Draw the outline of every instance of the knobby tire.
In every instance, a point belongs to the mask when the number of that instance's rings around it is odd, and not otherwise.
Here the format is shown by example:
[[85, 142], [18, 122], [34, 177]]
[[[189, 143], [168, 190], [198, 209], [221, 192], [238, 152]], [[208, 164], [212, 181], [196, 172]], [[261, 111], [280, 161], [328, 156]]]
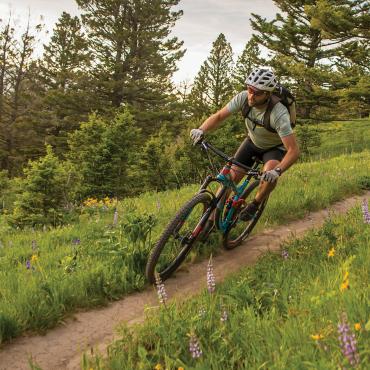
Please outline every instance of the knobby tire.
[[[156, 279], [156, 267], [161, 254], [164, 250], [169, 239], [174, 236], [175, 233], [180, 231], [182, 226], [193, 210], [198, 204], [203, 204], [203, 214], [211, 204], [212, 198], [210, 194], [206, 193], [200, 193], [196, 195], [181, 208], [167, 226], [152, 251], [149, 257], [146, 268], [146, 278], [150, 283], [154, 284]], [[196, 238], [182, 248], [177, 255], [163, 271], [157, 271], [162, 281], [168, 279], [178, 268], [184, 260], [198, 239]]]

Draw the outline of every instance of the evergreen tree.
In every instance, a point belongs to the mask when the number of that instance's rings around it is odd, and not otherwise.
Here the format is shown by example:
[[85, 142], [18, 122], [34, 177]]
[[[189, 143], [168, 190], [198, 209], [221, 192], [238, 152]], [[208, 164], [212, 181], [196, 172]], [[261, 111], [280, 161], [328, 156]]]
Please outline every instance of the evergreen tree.
[[67, 203], [67, 199], [66, 194], [67, 176], [64, 165], [62, 165], [52, 151], [51, 146], [47, 146], [46, 155], [38, 160], [29, 163], [29, 166], [24, 170], [25, 178], [20, 180], [22, 192], [18, 194], [15, 204], [15, 208], [12, 217], [11, 222], [18, 226], [51, 224], [56, 225], [63, 221], [64, 215], [64, 207]]
[[[274, 2], [283, 13], [278, 13], [273, 21], [269, 21], [258, 15], [252, 14], [251, 24], [256, 33], [254, 37], [258, 43], [270, 50], [272, 58], [271, 65], [282, 79], [291, 83], [299, 102], [300, 110], [299, 115], [304, 118], [310, 117], [313, 107], [322, 104], [329, 104], [333, 103], [324, 99], [327, 95], [324, 85], [331, 82], [334, 76], [327, 63], [335, 54], [335, 48], [330, 47], [330, 42], [326, 40], [321, 30], [314, 28], [311, 24], [312, 17], [308, 11], [307, 5], [314, 5], [319, 0], [274, 0]], [[333, 5], [337, 1], [330, 0]]]
[[213, 44], [210, 55], [201, 67], [199, 72], [195, 79], [190, 97], [191, 103], [194, 108], [194, 114], [199, 117], [205, 114], [216, 111], [222, 107], [232, 95], [233, 90], [231, 73], [233, 65], [233, 53], [230, 45], [223, 34], [221, 33]]
[[348, 59], [353, 63], [367, 69], [368, 73], [370, 66], [369, 42], [370, 36], [370, 3], [366, 0], [338, 0], [334, 2], [327, 0], [317, 0], [315, 3], [306, 7], [307, 14], [311, 16], [311, 24], [314, 28], [322, 31], [323, 35], [326, 39], [330, 40], [332, 45], [336, 45], [336, 50], [339, 54], [337, 59], [338, 63], [344, 57]]
[[132, 160], [136, 159], [138, 144], [138, 130], [135, 126], [132, 115], [126, 111], [122, 112], [118, 112], [114, 119], [106, 121], [95, 114], [91, 115], [86, 123], [82, 123], [79, 129], [70, 134], [68, 143], [70, 148], [68, 156], [78, 172], [81, 183], [78, 192], [81, 198], [93, 196], [100, 198], [107, 196], [121, 196], [130, 194], [131, 186], [128, 180], [129, 176], [128, 170]]
[[176, 63], [184, 53], [181, 49], [182, 43], [175, 37], [170, 37], [171, 29], [182, 14], [182, 11], [172, 11], [172, 7], [178, 4], [179, 0], [76, 0], [82, 11], [82, 19], [88, 30], [88, 37], [90, 41], [90, 46], [96, 58], [94, 73], [98, 89], [98, 96], [109, 106], [117, 108], [122, 104], [129, 106], [143, 132], [147, 135], [157, 130], [161, 121], [171, 119], [171, 113], [167, 107], [173, 101], [171, 77], [176, 68]]
[[369, 44], [370, 34], [369, 28], [370, 18], [370, 2], [361, 0], [341, 0], [334, 3], [327, 0], [319, 0], [314, 4], [306, 7], [308, 13], [311, 17], [311, 25], [316, 29], [320, 30], [326, 39], [330, 40], [332, 47], [335, 47], [336, 56], [333, 63], [338, 73], [338, 82], [336, 85], [336, 95], [340, 98], [338, 106], [341, 118], [358, 117], [365, 117], [369, 115], [370, 111], [370, 48]]
[[[24, 143], [18, 136], [22, 136], [23, 123], [26, 119], [29, 110], [35, 102], [34, 101], [35, 90], [32, 82], [34, 75], [31, 73], [33, 64], [32, 57], [36, 40], [36, 35], [43, 27], [39, 24], [32, 30], [29, 21], [28, 22], [25, 30], [21, 35], [20, 40], [14, 40], [9, 57], [6, 68], [9, 68], [9, 77], [7, 81], [7, 90], [5, 96], [5, 100], [7, 105], [3, 110], [3, 115], [1, 125], [3, 146], [3, 153], [2, 168], [8, 170], [10, 175], [13, 176], [20, 172], [21, 165], [19, 157], [21, 157], [22, 147]], [[31, 142], [31, 137], [27, 139]]]
[[[80, 24], [78, 17], [73, 17], [64, 11], [54, 28], [53, 34], [48, 45], [44, 45], [44, 52], [43, 57], [40, 63], [41, 70], [40, 79], [45, 91], [43, 95], [43, 102], [42, 115], [35, 111], [38, 120], [43, 120], [42, 116], [49, 121], [47, 136], [48, 143], [52, 144], [57, 154], [62, 154], [66, 152], [67, 148], [67, 134], [78, 128], [79, 122], [85, 120], [92, 108], [96, 108], [94, 94], [89, 85], [90, 82], [87, 73], [90, 62], [91, 56], [88, 50], [88, 45]], [[50, 121], [50, 112], [53, 112], [53, 119]]]
[[89, 64], [91, 56], [88, 50], [88, 46], [87, 41], [82, 31], [80, 21], [78, 17], [72, 17], [69, 13], [63, 12], [55, 26], [49, 44], [44, 45], [44, 51], [41, 72], [47, 86], [51, 88], [60, 89], [66, 91], [76, 84], [78, 78], [87, 68]]
[[239, 56], [234, 69], [233, 70], [233, 83], [235, 91], [238, 92], [245, 88], [245, 82], [246, 78], [252, 71], [254, 69], [264, 64], [264, 60], [260, 55], [261, 51], [256, 40], [252, 38], [246, 45], [241, 55]]
[[7, 123], [9, 119], [10, 101], [10, 96], [9, 94], [11, 77], [14, 72], [14, 66], [13, 64], [15, 49], [14, 28], [11, 27], [11, 17], [9, 16], [7, 23], [3, 25], [0, 18], [0, 22], [1, 27], [0, 32], [0, 168], [5, 168], [6, 162], [9, 155], [9, 149], [7, 141], [8, 137], [8, 128]]

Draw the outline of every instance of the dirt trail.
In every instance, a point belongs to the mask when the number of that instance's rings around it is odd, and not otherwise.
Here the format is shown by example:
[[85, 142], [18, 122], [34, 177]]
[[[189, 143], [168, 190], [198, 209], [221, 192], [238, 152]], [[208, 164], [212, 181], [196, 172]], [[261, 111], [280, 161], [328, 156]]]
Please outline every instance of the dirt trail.
[[[81, 358], [83, 351], [88, 350], [92, 347], [97, 348], [103, 353], [104, 349], [114, 338], [115, 327], [122, 321], [132, 324], [143, 320], [145, 308], [149, 309], [158, 305], [156, 293], [152, 287], [148, 287], [145, 291], [133, 294], [104, 308], [76, 314], [62, 325], [50, 331], [44, 336], [21, 337], [0, 348], [0, 370], [8, 370], [29, 369], [28, 360], [31, 356], [44, 370], [75, 369], [80, 369]], [[334, 204], [330, 208], [309, 214], [303, 219], [265, 231], [248, 239], [244, 245], [231, 251], [223, 251], [214, 258], [214, 270], [217, 281], [221, 281], [229, 274], [238, 271], [241, 267], [253, 264], [261, 254], [269, 250], [278, 250], [282, 241], [292, 237], [301, 235], [309, 229], [321, 225], [330, 212], [343, 213], [363, 199], [370, 197], [370, 190], [363, 195], [352, 197]], [[166, 283], [166, 289], [171, 299], [180, 299], [200, 292], [206, 285], [205, 272], [208, 261], [205, 261], [190, 267], [189, 271], [182, 271], [177, 273], [175, 278], [169, 279]]]

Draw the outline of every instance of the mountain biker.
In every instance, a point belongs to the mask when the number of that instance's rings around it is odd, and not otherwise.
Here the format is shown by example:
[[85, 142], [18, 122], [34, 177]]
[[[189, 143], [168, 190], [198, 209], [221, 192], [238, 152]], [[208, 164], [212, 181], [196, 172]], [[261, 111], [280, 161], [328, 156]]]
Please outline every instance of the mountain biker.
[[[248, 136], [242, 143], [235, 154], [235, 160], [249, 167], [253, 165], [253, 157], [257, 157], [264, 162], [263, 172], [258, 190], [254, 200], [245, 206], [240, 212], [239, 219], [246, 221], [251, 220], [257, 212], [259, 206], [275, 187], [278, 179], [286, 170], [296, 162], [299, 156], [299, 150], [294, 132], [291, 126], [289, 110], [279, 101], [273, 108], [270, 115], [270, 126], [277, 132], [272, 132], [263, 127], [262, 123], [269, 101], [277, 83], [274, 73], [270, 70], [262, 68], [257, 68], [250, 73], [245, 82], [246, 89], [234, 96], [226, 106], [205, 120], [199, 128], [191, 130], [190, 135], [195, 145], [206, 133], [215, 128], [230, 115], [241, 110], [247, 98], [248, 104], [251, 108], [245, 120]], [[233, 165], [231, 171], [231, 179], [237, 184], [244, 177], [245, 173], [241, 168]], [[214, 222], [212, 214], [206, 228], [212, 229]]]

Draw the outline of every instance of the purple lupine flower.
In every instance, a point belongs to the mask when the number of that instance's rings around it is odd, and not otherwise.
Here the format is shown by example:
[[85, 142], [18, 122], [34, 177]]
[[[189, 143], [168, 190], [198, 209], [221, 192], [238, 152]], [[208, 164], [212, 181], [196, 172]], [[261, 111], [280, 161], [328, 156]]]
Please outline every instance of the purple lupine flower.
[[228, 319], [228, 314], [226, 310], [227, 309], [223, 309], [221, 316], [221, 322], [226, 322]]
[[159, 274], [156, 274], [156, 280], [155, 285], [156, 283], [157, 292], [160, 303], [164, 304], [165, 306], [168, 299], [168, 297], [165, 288], [165, 287], [161, 279]]
[[28, 259], [26, 262], [26, 268], [29, 269], [31, 268], [31, 263]]
[[370, 216], [368, 207], [368, 203], [366, 199], [364, 199], [362, 205], [362, 209], [364, 220], [365, 223], [370, 224]]
[[37, 243], [36, 240], [32, 240], [31, 244], [32, 246], [32, 250], [35, 251], [36, 251], [37, 247]]
[[197, 337], [193, 332], [190, 336], [189, 346], [189, 350], [192, 357], [193, 358], [198, 358], [202, 356], [202, 351], [200, 347], [199, 341]]
[[288, 259], [289, 255], [288, 251], [284, 250], [283, 250], [281, 254], [282, 258], [287, 259]]
[[348, 324], [347, 317], [346, 313], [343, 313], [342, 316], [341, 321], [338, 325], [338, 331], [339, 335], [338, 339], [340, 343], [341, 347], [342, 353], [348, 360], [351, 366], [355, 367], [359, 362], [359, 355], [357, 352], [357, 345], [356, 347], [357, 342], [355, 336], [351, 331]]
[[116, 226], [118, 222], [118, 213], [117, 209], [115, 209], [113, 219], [113, 225]]
[[212, 258], [212, 254], [211, 256], [208, 263], [207, 272], [207, 285], [209, 293], [214, 293], [216, 284], [215, 283], [215, 277], [213, 271]]
[[79, 238], [76, 238], [72, 240], [72, 244], [75, 245], [79, 245], [81, 242]]

